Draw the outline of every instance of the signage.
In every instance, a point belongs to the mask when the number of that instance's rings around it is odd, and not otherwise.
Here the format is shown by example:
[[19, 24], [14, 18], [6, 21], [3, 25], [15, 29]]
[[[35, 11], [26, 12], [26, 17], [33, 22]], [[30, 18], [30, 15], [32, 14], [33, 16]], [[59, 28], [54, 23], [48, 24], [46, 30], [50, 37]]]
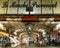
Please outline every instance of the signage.
[[30, 17], [31, 18], [27, 17], [22, 17], [22, 21], [39, 21], [39, 18], [37, 17], [32, 17], [34, 18]]
[[[49, 0], [49, 1], [48, 0], [42, 0], [42, 3], [41, 0], [3, 0], [3, 1], [2, 0], [0, 1], [0, 10], [1, 11], [0, 14], [4, 15], [3, 14], [14, 14], [14, 15], [17, 14], [19, 15], [22, 14], [25, 15], [25, 14], [28, 14], [29, 15], [29, 14], [53, 14], [54, 13], [54, 14], [60, 14], [60, 11], [59, 10], [60, 10], [60, 4], [59, 5], [60, 1], [57, 0], [53, 0], [53, 2], [51, 2], [51, 0]], [[48, 2], [47, 1], [48, 1]], [[46, 3], [47, 2], [47, 3]]]
[[[39, 5], [36, 1], [34, 2], [29, 6], [35, 7], [33, 6], [40, 7], [51, 7], [49, 8], [53, 7], [53, 8], [57, 6], [57, 1], [53, 4], [54, 3], [48, 4], [42, 4], [44, 3], [40, 4]], [[30, 4], [25, 1], [23, 4], [19, 4], [19, 3], [14, 2], [8, 7], [15, 7], [13, 8], [22, 7], [28, 7], [29, 5]], [[2, 8], [7, 8], [8, 6], [8, 2], [6, 0], [3, 4]]]
[[30, 17], [22, 17], [20, 18], [0, 18], [0, 22], [3, 21], [1, 22], [6, 21], [40, 21], [47, 20], [48, 19], [49, 21], [53, 20], [56, 21], [60, 21], [60, 17], [54, 18], [43, 18], [33, 17], [34, 18]]

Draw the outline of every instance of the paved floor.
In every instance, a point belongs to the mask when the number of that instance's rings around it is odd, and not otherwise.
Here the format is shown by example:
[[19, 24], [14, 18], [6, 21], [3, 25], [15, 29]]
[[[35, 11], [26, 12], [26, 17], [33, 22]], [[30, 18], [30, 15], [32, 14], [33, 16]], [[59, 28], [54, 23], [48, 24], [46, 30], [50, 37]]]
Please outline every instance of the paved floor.
[[[41, 47], [34, 46], [36, 45], [31, 45], [27, 47], [28, 46], [23, 45], [23, 46], [20, 45], [14, 48], [60, 48], [60, 46], [41, 46], [43, 47], [39, 46]], [[0, 48], [2, 48], [1, 46]], [[8, 48], [10, 48], [9, 46]], [[5, 46], [5, 48], [6, 48], [6, 47]]]
[[26, 47], [28, 46], [19, 46], [15, 48], [60, 48], [60, 46], [48, 46], [40, 47], [42, 46], [38, 47], [34, 45], [29, 45], [31, 46]]

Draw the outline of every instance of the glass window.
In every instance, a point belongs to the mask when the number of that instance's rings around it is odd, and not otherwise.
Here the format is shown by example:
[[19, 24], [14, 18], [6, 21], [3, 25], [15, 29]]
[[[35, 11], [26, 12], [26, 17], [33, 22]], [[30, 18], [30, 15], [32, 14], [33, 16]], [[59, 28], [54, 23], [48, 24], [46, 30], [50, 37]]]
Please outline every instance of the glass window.
[[[56, 0], [53, 0], [53, 1], [56, 5], [56, 8], [54, 8], [54, 14], [60, 14], [60, 0]], [[56, 1], [57, 1], [57, 5], [56, 2]]]
[[[8, 0], [4, 0], [2, 1], [2, 0], [0, 0], [0, 14], [6, 14], [6, 10], [7, 8], [4, 7], [4, 4], [6, 4], [6, 7], [8, 3], [7, 3]], [[3, 8], [4, 7], [4, 8]]]
[[14, 7], [13, 4], [16, 5], [14, 4], [18, 4], [18, 0], [9, 0], [9, 5], [8, 10], [8, 14], [17, 14], [17, 7]]

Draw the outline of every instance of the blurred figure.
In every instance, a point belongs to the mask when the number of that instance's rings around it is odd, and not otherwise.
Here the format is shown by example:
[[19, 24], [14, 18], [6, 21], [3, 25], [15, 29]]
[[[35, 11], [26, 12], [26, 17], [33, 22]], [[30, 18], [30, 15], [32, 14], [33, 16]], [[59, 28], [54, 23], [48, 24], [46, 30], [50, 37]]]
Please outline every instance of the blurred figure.
[[24, 38], [22, 43], [25, 43], [28, 47], [29, 45], [29, 37], [25, 37], [27, 38]]
[[19, 45], [20, 43], [15, 36], [11, 36], [10, 39], [14, 44], [14, 45], [11, 46], [14, 47], [15, 47]]

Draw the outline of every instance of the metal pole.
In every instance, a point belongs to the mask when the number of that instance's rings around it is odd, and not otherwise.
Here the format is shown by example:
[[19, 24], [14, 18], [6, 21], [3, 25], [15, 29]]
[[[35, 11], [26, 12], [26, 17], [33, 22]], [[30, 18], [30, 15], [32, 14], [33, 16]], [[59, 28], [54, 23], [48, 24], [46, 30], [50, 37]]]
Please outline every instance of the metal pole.
[[[52, 14], [54, 14], [54, 10], [52, 5]], [[53, 0], [51, 0], [51, 4], [53, 4]]]
[[42, 0], [41, 1], [41, 16], [42, 14]]
[[[17, 14], [19, 14], [19, 5], [17, 8]], [[21, 0], [18, 0], [18, 5], [20, 1]]]
[[8, 7], [6, 9], [6, 15], [8, 13], [9, 1], [11, 0], [6, 1], [8, 2]]
[[31, 0], [29, 0], [29, 6], [28, 4], [29, 8], [29, 17], [30, 15], [30, 5], [31, 7], [30, 3], [31, 5]]

